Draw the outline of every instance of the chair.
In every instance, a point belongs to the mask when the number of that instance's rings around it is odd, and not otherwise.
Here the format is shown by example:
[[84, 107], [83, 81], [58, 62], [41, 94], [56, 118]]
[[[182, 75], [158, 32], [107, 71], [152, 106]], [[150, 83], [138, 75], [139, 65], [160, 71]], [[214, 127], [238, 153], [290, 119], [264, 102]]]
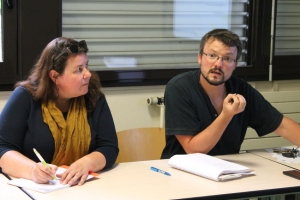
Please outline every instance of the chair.
[[163, 149], [165, 145], [165, 128], [159, 128], [153, 127], [155, 128], [141, 128], [119, 131], [117, 134], [119, 145], [119, 154], [116, 163], [137, 161], [150, 160], [160, 159], [161, 154]]

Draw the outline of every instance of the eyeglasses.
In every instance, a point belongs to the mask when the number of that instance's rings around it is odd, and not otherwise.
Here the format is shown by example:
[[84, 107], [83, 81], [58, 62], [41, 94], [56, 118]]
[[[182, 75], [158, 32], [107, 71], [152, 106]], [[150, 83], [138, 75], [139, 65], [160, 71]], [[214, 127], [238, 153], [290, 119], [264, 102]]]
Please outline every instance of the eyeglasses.
[[214, 54], [208, 54], [203, 52], [203, 53], [208, 59], [209, 60], [212, 62], [215, 62], [221, 58], [221, 60], [225, 63], [223, 64], [230, 65], [236, 62], [237, 61], [229, 57], [224, 57], [218, 56]]
[[75, 44], [70, 45], [70, 46], [65, 49], [58, 55], [53, 59], [53, 63], [59, 59], [66, 51], [69, 51], [74, 54], [78, 53], [79, 50], [78, 49], [79, 47], [85, 49], [83, 50], [87, 50], [87, 45], [85, 40], [80, 40], [82, 41], [79, 41], [77, 45]]
[[273, 149], [273, 152], [280, 153], [282, 154], [282, 156], [290, 158], [296, 158], [298, 154], [299, 150], [296, 150], [300, 147], [295, 148], [297, 149], [292, 148], [294, 149]]

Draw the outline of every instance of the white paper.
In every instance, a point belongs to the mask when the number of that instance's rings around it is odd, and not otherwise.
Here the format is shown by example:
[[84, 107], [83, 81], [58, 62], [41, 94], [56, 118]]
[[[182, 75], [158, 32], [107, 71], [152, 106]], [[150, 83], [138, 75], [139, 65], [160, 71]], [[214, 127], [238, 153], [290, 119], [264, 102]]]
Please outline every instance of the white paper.
[[[289, 163], [300, 163], [300, 157], [298, 152], [297, 157], [293, 158], [284, 157], [281, 153], [277, 153], [272, 150], [275, 149], [280, 149], [278, 148], [267, 148], [269, 149], [264, 149], [268, 152], [272, 154], [272, 157], [276, 158], [278, 162], [279, 161]], [[294, 149], [292, 148], [296, 149], [298, 147], [294, 146], [284, 146], [286, 147], [281, 147], [281, 149]], [[297, 150], [299, 150], [298, 148]]]
[[[43, 193], [46, 193], [61, 189], [67, 188], [72, 186], [67, 184], [65, 185], [61, 184], [59, 179], [55, 180], [50, 180], [48, 183], [42, 184], [37, 183], [31, 180], [21, 178], [17, 178], [17, 179], [10, 180], [9, 179], [8, 184], [24, 188], [32, 190]], [[59, 167], [57, 171], [56, 170], [56, 174], [61, 174], [67, 169]], [[88, 175], [87, 179], [86, 180], [90, 179], [94, 177], [93, 175]]]
[[245, 175], [250, 175], [255, 173], [247, 167], [234, 163], [223, 160], [216, 157], [210, 156], [205, 154], [197, 153], [193, 154], [175, 155], [169, 159], [169, 165], [175, 168], [188, 172], [207, 178], [212, 180], [219, 181], [238, 178]]

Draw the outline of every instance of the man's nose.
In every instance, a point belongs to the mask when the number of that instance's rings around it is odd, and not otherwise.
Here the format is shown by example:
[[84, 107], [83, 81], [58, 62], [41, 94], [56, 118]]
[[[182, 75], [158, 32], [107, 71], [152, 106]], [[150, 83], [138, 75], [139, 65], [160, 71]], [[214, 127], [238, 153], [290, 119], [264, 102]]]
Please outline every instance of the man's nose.
[[223, 58], [221, 57], [217, 57], [217, 61], [216, 59], [215, 64], [216, 66], [220, 66], [220, 68], [223, 64]]

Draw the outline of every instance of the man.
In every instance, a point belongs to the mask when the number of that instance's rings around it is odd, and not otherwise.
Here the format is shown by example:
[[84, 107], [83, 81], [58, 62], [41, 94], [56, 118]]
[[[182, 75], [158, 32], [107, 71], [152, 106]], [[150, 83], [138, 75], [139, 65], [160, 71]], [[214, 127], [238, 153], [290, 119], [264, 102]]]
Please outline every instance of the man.
[[242, 46], [241, 42], [236, 34], [226, 29], [215, 29], [204, 35], [201, 41], [198, 57], [198, 62], [200, 66], [199, 70], [184, 73], [177, 76], [170, 80], [166, 87], [164, 100], [166, 111], [165, 115], [166, 137], [166, 145], [162, 153], [162, 159], [169, 158], [176, 154], [196, 153], [198, 152], [213, 155], [218, 155], [234, 153], [238, 153], [248, 127], [252, 127], [261, 136], [274, 132], [298, 146], [300, 146], [300, 125], [292, 120], [284, 116], [269, 103], [265, 100], [261, 94], [245, 81], [237, 77], [231, 76], [237, 65], [242, 52]]

